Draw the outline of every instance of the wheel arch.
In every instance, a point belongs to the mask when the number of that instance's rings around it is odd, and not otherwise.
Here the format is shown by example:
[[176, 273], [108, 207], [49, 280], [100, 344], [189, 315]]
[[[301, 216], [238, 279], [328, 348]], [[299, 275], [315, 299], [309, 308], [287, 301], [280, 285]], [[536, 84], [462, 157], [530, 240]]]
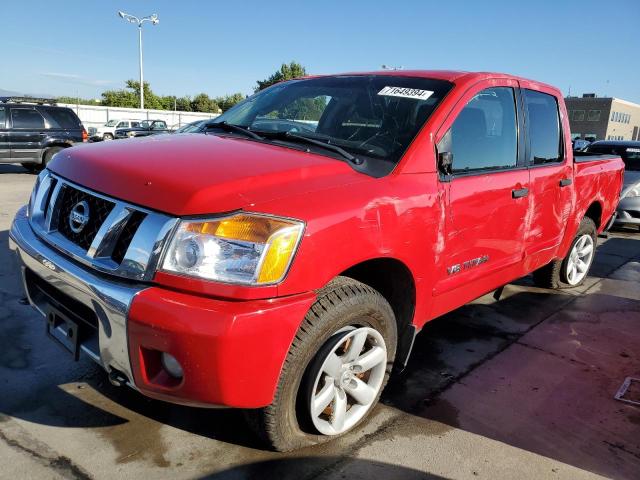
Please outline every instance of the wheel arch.
[[588, 217], [592, 219], [596, 225], [596, 229], [600, 229], [602, 222], [603, 207], [600, 201], [596, 200], [590, 204], [582, 218]]
[[67, 143], [62, 141], [54, 141], [50, 143], [49, 143], [42, 148], [41, 156], [40, 161], [41, 159], [41, 163], [44, 163], [45, 157], [48, 151], [52, 148], [59, 148], [63, 149], [68, 148], [72, 146]]
[[375, 289], [389, 302], [395, 315], [398, 331], [398, 342], [396, 356], [396, 368], [403, 369], [408, 360], [417, 330], [413, 322], [416, 303], [416, 282], [410, 269], [401, 261], [394, 258], [383, 257], [366, 260], [354, 265], [343, 271], [339, 275], [359, 281]]

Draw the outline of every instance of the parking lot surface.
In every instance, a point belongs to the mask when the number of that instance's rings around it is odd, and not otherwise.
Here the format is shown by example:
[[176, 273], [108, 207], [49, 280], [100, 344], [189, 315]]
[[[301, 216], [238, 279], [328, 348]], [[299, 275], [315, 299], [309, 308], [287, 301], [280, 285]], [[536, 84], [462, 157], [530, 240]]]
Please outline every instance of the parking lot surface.
[[618, 230], [599, 246], [591, 275], [582, 287], [560, 292], [534, 288], [527, 277], [507, 286], [499, 302], [489, 295], [428, 324], [417, 339], [407, 370], [392, 380], [370, 420], [353, 432], [325, 445], [282, 455], [264, 450], [245, 425], [241, 413], [231, 410], [202, 410], [177, 406], [147, 399], [131, 389], [111, 386], [102, 370], [86, 358], [76, 362], [46, 338], [43, 319], [30, 307], [24, 305], [20, 274], [13, 253], [8, 250], [8, 230], [15, 211], [27, 201], [35, 177], [16, 165], [0, 165], [0, 459], [0, 478], [61, 478], [84, 479], [131, 478], [276, 478], [280, 479], [345, 478], [536, 478], [640, 478], [640, 407], [613, 399], [626, 377], [640, 377], [640, 232]]

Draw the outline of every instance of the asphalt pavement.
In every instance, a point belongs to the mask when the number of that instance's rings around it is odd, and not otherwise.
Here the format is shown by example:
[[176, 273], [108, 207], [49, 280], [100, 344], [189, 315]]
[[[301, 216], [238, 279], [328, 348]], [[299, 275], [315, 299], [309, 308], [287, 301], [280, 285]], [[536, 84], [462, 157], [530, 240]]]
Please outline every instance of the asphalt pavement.
[[391, 381], [380, 404], [363, 426], [334, 442], [284, 455], [264, 450], [245, 424], [241, 413], [233, 410], [206, 410], [176, 406], [146, 398], [131, 389], [111, 386], [102, 370], [86, 358], [76, 362], [45, 336], [44, 321], [32, 308], [21, 303], [23, 295], [18, 266], [8, 247], [8, 228], [17, 209], [27, 202], [35, 177], [18, 166], [0, 164], [0, 460], [0, 479], [43, 478], [98, 479], [127, 478], [316, 479], [508, 478], [541, 479], [640, 478], [640, 407], [613, 398], [626, 377], [640, 377], [640, 232], [629, 230], [617, 231], [599, 246], [592, 272], [583, 287], [558, 292], [533, 287], [529, 278], [523, 278], [506, 287], [500, 302], [489, 295], [429, 323], [418, 337], [407, 370]]

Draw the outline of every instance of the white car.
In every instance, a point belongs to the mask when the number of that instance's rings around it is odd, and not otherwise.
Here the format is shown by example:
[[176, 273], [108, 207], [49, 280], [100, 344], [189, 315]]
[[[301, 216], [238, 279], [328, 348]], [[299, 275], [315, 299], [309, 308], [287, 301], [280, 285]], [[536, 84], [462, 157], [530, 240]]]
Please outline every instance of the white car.
[[115, 137], [115, 129], [132, 128], [137, 127], [141, 124], [139, 120], [127, 120], [113, 119], [101, 126], [94, 129], [96, 130], [91, 132], [91, 140], [113, 140]]

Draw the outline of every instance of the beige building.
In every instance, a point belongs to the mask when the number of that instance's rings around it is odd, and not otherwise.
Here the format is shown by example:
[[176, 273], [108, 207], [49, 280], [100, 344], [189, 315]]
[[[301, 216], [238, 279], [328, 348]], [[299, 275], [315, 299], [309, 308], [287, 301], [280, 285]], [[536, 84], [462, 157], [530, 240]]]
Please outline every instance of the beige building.
[[590, 140], [640, 140], [640, 105], [616, 98], [598, 97], [593, 94], [586, 94], [581, 97], [569, 97], [565, 98], [569, 116], [572, 138], [580, 138]]

